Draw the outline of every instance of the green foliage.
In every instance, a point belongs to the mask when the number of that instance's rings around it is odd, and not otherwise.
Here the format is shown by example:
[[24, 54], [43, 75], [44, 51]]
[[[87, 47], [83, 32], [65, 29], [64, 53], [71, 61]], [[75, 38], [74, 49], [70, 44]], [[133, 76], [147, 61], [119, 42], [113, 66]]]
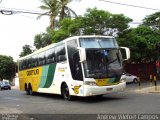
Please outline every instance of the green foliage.
[[133, 20], [127, 17], [122, 14], [112, 14], [110, 22], [111, 23], [110, 27], [111, 25], [111, 28], [116, 29], [119, 31], [117, 32], [122, 32], [128, 28], [128, 26], [129, 28], [128, 23], [132, 21]]
[[107, 11], [101, 10], [97, 10], [97, 8], [92, 8], [94, 9], [88, 9], [86, 13], [83, 17], [78, 17], [74, 19], [65, 19], [61, 21], [60, 27], [60, 31], [64, 30], [63, 31], [68, 33], [72, 36], [79, 35], [94, 35], [92, 34], [99, 35], [117, 35], [120, 33], [121, 33], [128, 28], [128, 24], [131, 20], [130, 18], [123, 16], [125, 15], [119, 14], [112, 14]]
[[70, 0], [42, 0], [40, 1], [44, 4], [39, 7], [43, 10], [47, 10], [47, 12], [43, 14], [38, 17], [39, 18], [44, 15], [49, 15], [50, 17], [50, 27], [51, 29], [55, 29], [57, 27], [55, 23], [56, 22], [55, 20], [58, 15], [59, 17], [58, 23], [64, 19], [62, 18], [66, 18], [64, 17], [68, 18], [77, 17], [76, 13], [70, 8], [66, 5], [70, 2], [72, 1]]
[[160, 42], [160, 38], [159, 34], [158, 34], [152, 29], [150, 27], [141, 25], [136, 28], [133, 28], [127, 31], [125, 31], [127, 32], [119, 37], [118, 40], [121, 46], [126, 46], [130, 48], [131, 52], [131, 62], [142, 63], [152, 62], [156, 60], [158, 56], [157, 51], [157, 44], [159, 44]]
[[15, 62], [14, 62], [12, 57], [8, 56], [0, 55], [0, 80], [7, 79], [8, 80], [12, 80], [14, 78], [15, 74], [15, 73], [16, 67], [15, 69], [16, 65]]
[[[160, 12], [157, 12], [155, 13], [145, 17], [143, 20], [143, 24], [151, 27], [156, 30], [159, 30], [160, 30]], [[159, 31], [159, 32], [160, 32], [160, 31]]]
[[50, 17], [50, 28], [53, 29], [54, 29], [55, 25], [54, 23], [55, 21], [56, 15], [57, 17], [60, 11], [60, 2], [56, 0], [42, 0], [40, 1], [44, 4], [39, 7], [43, 10], [46, 10], [47, 12], [37, 17], [39, 18], [45, 15], [49, 15]]
[[54, 36], [53, 34], [52, 39], [54, 43], [59, 42], [63, 40], [68, 37], [69, 37], [69, 33], [68, 35], [67, 32], [64, 31], [60, 29], [60, 30], [54, 32]]
[[92, 34], [99, 35], [117, 35], [120, 33], [121, 33], [128, 28], [128, 24], [131, 20], [131, 19], [121, 14], [112, 14], [107, 11], [101, 10], [97, 10], [97, 8], [92, 8], [94, 9], [88, 9], [85, 15], [80, 17], [76, 17], [75, 19], [68, 18], [64, 18], [59, 24], [60, 26], [58, 30], [54, 30], [50, 28], [47, 29], [47, 33], [38, 34], [36, 35], [34, 40], [34, 44], [36, 47], [38, 49], [47, 45], [50, 44], [50, 39], [53, 43], [58, 42], [70, 36], [85, 35], [94, 35]]
[[60, 26], [61, 24], [61, 27], [60, 32], [62, 30], [66, 32], [68, 35], [69, 37], [69, 35], [73, 36], [80, 35], [80, 30], [84, 28], [82, 28], [83, 24], [83, 18], [82, 17], [78, 17], [75, 19], [71, 19], [67, 18], [61, 21]]
[[37, 49], [43, 48], [44, 47], [52, 43], [51, 36], [51, 35], [47, 33], [43, 33], [41, 34], [37, 34], [34, 39], [34, 45], [36, 48]]
[[30, 45], [25, 45], [24, 44], [23, 49], [19, 56], [22, 57], [32, 53], [33, 52]]
[[84, 32], [85, 34], [89, 34], [104, 35], [117, 35], [122, 32], [126, 29], [128, 28], [128, 23], [132, 21], [130, 18], [126, 17], [122, 14], [113, 14], [107, 11], [101, 10], [97, 10], [97, 8], [92, 8], [94, 9], [88, 9], [87, 12], [84, 17], [84, 23], [85, 21], [84, 26], [85, 24]]

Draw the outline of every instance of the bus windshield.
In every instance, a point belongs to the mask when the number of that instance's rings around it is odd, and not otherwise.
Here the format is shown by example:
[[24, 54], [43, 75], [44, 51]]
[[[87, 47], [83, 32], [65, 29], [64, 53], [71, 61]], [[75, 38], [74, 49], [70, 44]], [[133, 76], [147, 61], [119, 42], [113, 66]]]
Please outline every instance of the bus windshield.
[[123, 72], [122, 62], [122, 58], [120, 53], [118, 49], [89, 49], [87, 50], [86, 51], [86, 60], [83, 64], [84, 66], [85, 77], [88, 78], [105, 78], [110, 77], [108, 78], [116, 77], [120, 76]]
[[113, 38], [106, 38], [96, 37], [94, 38], [80, 38], [80, 46], [84, 48], [86, 48], [86, 61], [83, 63], [85, 76], [87, 78], [102, 78], [115, 77], [119, 76], [123, 73], [122, 58], [121, 54], [118, 48], [119, 48], [117, 43], [115, 39]]

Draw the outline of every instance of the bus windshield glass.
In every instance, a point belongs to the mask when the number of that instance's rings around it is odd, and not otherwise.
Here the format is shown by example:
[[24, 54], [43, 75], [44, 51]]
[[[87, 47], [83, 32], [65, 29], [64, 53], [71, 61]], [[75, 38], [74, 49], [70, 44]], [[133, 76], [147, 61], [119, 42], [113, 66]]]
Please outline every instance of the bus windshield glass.
[[87, 50], [86, 51], [86, 61], [83, 63], [84, 67], [85, 77], [88, 78], [105, 78], [109, 77], [110, 78], [115, 77], [119, 77], [122, 73], [123, 72], [122, 59], [121, 55], [118, 49], [89, 49]]
[[106, 38], [96, 37], [98, 38], [94, 37], [96, 38], [80, 38], [80, 46], [84, 48], [118, 48], [118, 45], [115, 39], [113, 38]]
[[87, 48], [86, 49], [86, 61], [83, 63], [85, 76], [87, 78], [107, 78], [118, 77], [123, 73], [122, 58], [121, 54], [116, 41], [114, 38], [82, 38], [81, 40], [80, 38], [80, 43], [81, 47]]

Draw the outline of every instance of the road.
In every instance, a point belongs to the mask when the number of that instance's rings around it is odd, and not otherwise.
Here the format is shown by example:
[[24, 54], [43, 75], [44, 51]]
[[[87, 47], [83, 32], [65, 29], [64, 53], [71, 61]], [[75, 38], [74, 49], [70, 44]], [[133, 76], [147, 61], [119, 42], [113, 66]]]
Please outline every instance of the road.
[[[10, 114], [17, 114], [21, 115], [22, 118], [31, 118], [34, 120], [45, 117], [49, 116], [50, 117], [54, 117], [48, 115], [62, 114], [57, 117], [62, 117], [63, 120], [67, 117], [62, 115], [65, 114], [117, 114], [149, 114], [153, 114], [160, 113], [160, 93], [138, 93], [133, 91], [137, 88], [137, 85], [128, 85], [126, 91], [122, 92], [114, 93], [106, 95], [103, 97], [99, 99], [95, 97], [79, 98], [77, 98], [73, 101], [65, 101], [62, 97], [58, 95], [44, 94], [38, 94], [34, 96], [26, 95], [26, 93], [22, 91], [15, 89], [3, 91], [0, 91], [0, 113], [3, 114], [9, 113]], [[36, 117], [34, 116], [32, 115], [36, 115]], [[91, 116], [94, 117], [96, 116]]]

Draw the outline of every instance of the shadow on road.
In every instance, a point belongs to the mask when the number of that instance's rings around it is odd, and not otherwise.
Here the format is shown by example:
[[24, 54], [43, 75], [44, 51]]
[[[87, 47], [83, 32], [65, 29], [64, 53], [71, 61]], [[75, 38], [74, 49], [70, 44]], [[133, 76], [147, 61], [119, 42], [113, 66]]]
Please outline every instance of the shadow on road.
[[[76, 102], [91, 103], [96, 103], [106, 101], [104, 102], [109, 101], [119, 101], [124, 99], [128, 99], [124, 96], [122, 95], [124, 94], [116, 95], [111, 93], [111, 94], [101, 96], [97, 96], [83, 97], [74, 96], [72, 100], [67, 102]], [[61, 95], [51, 94], [41, 93], [37, 93], [34, 95], [30, 97], [38, 97], [42, 98], [41, 97], [49, 99], [64, 101], [66, 101], [68, 100], [64, 100], [62, 96]], [[29, 96], [30, 95], [24, 94], [25, 96]]]

